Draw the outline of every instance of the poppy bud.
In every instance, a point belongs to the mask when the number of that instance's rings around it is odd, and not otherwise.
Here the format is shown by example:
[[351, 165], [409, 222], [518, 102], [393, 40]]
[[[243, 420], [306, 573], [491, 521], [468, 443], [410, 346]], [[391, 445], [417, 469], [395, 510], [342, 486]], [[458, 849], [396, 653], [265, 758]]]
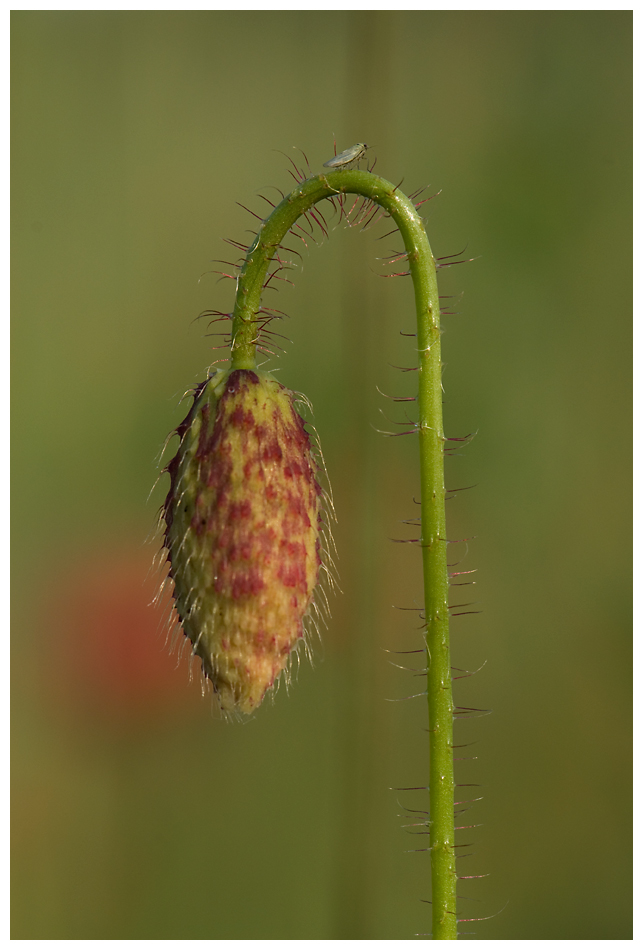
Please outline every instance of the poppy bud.
[[268, 374], [244, 369], [218, 371], [196, 389], [192, 408], [177, 430], [180, 440], [178, 452], [167, 468], [172, 482], [164, 505], [165, 541], [174, 587], [174, 605], [184, 632], [191, 641], [224, 711], [252, 714], [286, 666], [290, 653], [304, 634], [303, 622], [310, 607], [320, 568], [321, 488], [317, 480], [317, 466], [303, 420], [294, 408], [293, 394]]

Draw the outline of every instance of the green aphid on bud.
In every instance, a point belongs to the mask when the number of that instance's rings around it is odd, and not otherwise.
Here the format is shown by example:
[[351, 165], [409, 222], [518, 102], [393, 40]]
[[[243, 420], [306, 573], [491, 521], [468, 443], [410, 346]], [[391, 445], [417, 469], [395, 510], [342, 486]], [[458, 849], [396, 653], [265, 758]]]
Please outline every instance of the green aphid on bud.
[[180, 440], [178, 452], [167, 468], [172, 482], [164, 505], [165, 541], [174, 587], [174, 604], [180, 622], [224, 711], [252, 714], [287, 665], [291, 653], [304, 636], [304, 622], [311, 606], [321, 567], [322, 490], [317, 479], [318, 467], [304, 423], [294, 406], [293, 394], [268, 374], [250, 370], [218, 371], [195, 390], [193, 407], [177, 430]]

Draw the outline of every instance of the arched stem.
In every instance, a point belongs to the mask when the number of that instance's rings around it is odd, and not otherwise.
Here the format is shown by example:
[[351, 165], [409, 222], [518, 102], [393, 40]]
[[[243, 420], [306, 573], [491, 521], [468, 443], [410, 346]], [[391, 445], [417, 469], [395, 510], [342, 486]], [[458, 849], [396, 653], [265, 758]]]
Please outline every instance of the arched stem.
[[231, 364], [233, 369], [254, 369], [262, 292], [270, 264], [287, 233], [314, 205], [324, 199], [349, 194], [361, 195], [380, 206], [395, 221], [404, 242], [415, 293], [418, 358], [418, 429], [421, 481], [421, 538], [425, 600], [430, 750], [430, 832], [432, 883], [433, 939], [457, 939], [454, 833], [453, 712], [450, 659], [446, 543], [440, 329], [440, 312], [435, 264], [424, 226], [413, 203], [390, 182], [363, 170], [339, 170], [305, 180], [288, 195], [263, 222], [249, 250], [239, 277], [233, 317]]

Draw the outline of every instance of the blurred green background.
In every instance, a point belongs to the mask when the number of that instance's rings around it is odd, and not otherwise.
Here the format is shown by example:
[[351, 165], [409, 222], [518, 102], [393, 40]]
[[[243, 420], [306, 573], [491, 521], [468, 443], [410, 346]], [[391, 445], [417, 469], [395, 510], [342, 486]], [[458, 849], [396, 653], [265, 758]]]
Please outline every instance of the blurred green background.
[[407, 280], [380, 280], [381, 257], [401, 245], [381, 225], [362, 234], [344, 228], [303, 254], [303, 270], [270, 301], [291, 315], [279, 379], [311, 398], [335, 495], [341, 584], [329, 630], [293, 683], [246, 724], [226, 724], [188, 678], [188, 658], [169, 657], [150, 601], [156, 582], [146, 574], [156, 546], [145, 542], [167, 488], [166, 475], [147, 502], [163, 440], [187, 411], [179, 401], [214, 357], [200, 311], [231, 308], [234, 288], [210, 271], [234, 251], [220, 239], [246, 240], [255, 221], [235, 201], [265, 215], [259, 189], [291, 187], [286, 154], [304, 149], [315, 172], [337, 150], [362, 140], [372, 145], [378, 172], [410, 192], [423, 184], [442, 195], [424, 206], [435, 256], [465, 250], [476, 261], [441, 272], [442, 294], [461, 294], [443, 325], [446, 434], [479, 433], [470, 447], [448, 462], [448, 486], [479, 486], [448, 503], [450, 537], [476, 537], [453, 558], [478, 571], [475, 598], [484, 612], [453, 621], [454, 665], [481, 673], [455, 683], [458, 704], [494, 710], [491, 716], [457, 723], [458, 742], [471, 743], [456, 771], [465, 798], [484, 797], [466, 817], [483, 826], [460, 834], [462, 875], [490, 874], [461, 884], [461, 917], [493, 917], [461, 928], [469, 939], [623, 939], [631, 937], [630, 842], [630, 211], [631, 13], [623, 12], [13, 12], [13, 115], [13, 938], [67, 939], [413, 938], [430, 930], [430, 878], [426, 839], [408, 836], [409, 810], [427, 808], [425, 793], [389, 790], [427, 782], [425, 700], [391, 701], [420, 692], [423, 681], [390, 665], [388, 651], [419, 647], [417, 615], [392, 608], [421, 602], [419, 552], [388, 539], [414, 536], [399, 520], [416, 516], [416, 442], [379, 436], [405, 413], [377, 393], [408, 394], [416, 382], [390, 365], [414, 366], [412, 292]]

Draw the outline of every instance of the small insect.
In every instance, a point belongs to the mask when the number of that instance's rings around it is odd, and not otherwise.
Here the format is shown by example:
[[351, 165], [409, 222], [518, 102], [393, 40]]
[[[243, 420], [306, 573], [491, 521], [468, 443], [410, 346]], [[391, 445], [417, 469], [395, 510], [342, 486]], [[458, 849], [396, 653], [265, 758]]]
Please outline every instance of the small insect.
[[323, 167], [336, 168], [340, 168], [349, 165], [362, 159], [369, 146], [364, 143], [357, 143], [357, 144], [340, 153], [325, 163]]

